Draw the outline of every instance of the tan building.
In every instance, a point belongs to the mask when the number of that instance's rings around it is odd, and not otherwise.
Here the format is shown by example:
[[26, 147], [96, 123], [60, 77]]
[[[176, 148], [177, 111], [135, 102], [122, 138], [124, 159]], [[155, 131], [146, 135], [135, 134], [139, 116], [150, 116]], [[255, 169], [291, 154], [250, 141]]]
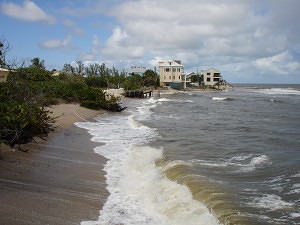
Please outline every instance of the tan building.
[[182, 87], [184, 81], [182, 76], [184, 71], [184, 67], [185, 66], [181, 65], [181, 61], [177, 60], [165, 60], [159, 62], [160, 85], [160, 86], [165, 87], [169, 86], [179, 88], [177, 87]]
[[222, 80], [221, 72], [213, 68], [209, 69], [205, 71], [203, 71], [202, 70], [201, 75], [203, 75], [203, 81], [204, 85], [211, 86], [213, 86], [221, 80]]
[[9, 70], [1, 68], [0, 69], [0, 82], [2, 82], [6, 81], [7, 77], [9, 73]]

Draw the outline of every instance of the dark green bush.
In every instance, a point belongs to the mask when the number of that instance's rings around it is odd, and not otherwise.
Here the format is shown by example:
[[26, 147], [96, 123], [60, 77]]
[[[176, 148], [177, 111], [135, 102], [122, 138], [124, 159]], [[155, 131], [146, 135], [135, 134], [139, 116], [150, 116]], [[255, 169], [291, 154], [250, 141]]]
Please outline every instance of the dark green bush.
[[26, 67], [28, 68], [23, 68], [19, 69], [16, 73], [20, 78], [28, 80], [37, 81], [45, 81], [52, 80], [53, 78], [51, 72], [46, 70], [42, 68], [36, 67]]
[[106, 88], [107, 88], [107, 82], [103, 77], [95, 76], [88, 76], [90, 77], [86, 77], [85, 80], [86, 84], [91, 87]]
[[49, 112], [44, 108], [38, 89], [33, 88], [25, 82], [18, 80], [20, 81], [0, 83], [0, 142], [6, 143], [12, 147], [16, 144], [23, 144], [29, 142], [35, 137], [44, 138], [53, 128], [53, 119], [49, 116]]

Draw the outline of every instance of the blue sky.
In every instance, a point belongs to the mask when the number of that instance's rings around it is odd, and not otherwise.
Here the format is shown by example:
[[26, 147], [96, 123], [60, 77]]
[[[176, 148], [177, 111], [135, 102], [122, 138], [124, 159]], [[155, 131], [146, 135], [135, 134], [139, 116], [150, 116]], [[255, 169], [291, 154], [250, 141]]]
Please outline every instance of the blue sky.
[[46, 68], [51, 69], [61, 69], [65, 63], [71, 63], [77, 60], [102, 63], [126, 70], [132, 66], [145, 66], [152, 69], [160, 59], [180, 59], [185, 68], [186, 73], [207, 69], [214, 67], [221, 71], [226, 80], [233, 83], [300, 83], [300, 1], [296, 0], [153, 0], [67, 0], [61, 1], [55, 0], [49, 1], [27, 0], [7, 0], [0, 3], [0, 40], [7, 40], [11, 48], [8, 54], [10, 60], [24, 60], [28, 63], [34, 56], [45, 60]]

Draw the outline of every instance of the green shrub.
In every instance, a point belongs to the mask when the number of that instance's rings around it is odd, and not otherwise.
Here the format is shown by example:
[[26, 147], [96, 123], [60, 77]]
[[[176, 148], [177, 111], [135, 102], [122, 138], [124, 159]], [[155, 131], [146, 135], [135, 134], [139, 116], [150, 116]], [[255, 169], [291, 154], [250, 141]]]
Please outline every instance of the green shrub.
[[29, 142], [35, 137], [44, 138], [53, 128], [53, 119], [49, 116], [49, 112], [43, 107], [41, 97], [32, 87], [25, 82], [21, 81], [14, 82], [10, 82], [0, 83], [0, 142], [6, 143], [12, 147], [16, 144], [23, 144]]
[[85, 78], [85, 82], [88, 86], [92, 87], [105, 88], [107, 87], [107, 82], [103, 77], [95, 76], [90, 76]]
[[16, 74], [17, 75], [21, 78], [26, 80], [39, 81], [43, 81], [52, 80], [53, 78], [51, 72], [46, 70], [42, 68], [36, 67], [28, 67], [26, 68], [22, 68], [17, 71]]

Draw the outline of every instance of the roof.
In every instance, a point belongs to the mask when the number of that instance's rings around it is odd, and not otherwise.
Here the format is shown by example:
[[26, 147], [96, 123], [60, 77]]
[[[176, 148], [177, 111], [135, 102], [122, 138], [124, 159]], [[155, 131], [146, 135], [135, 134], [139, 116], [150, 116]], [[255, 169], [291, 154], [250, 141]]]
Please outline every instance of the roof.
[[214, 68], [210, 68], [210, 69], [203, 71], [205, 72], [214, 71], [215, 72], [219, 72], [220, 74], [220, 71]]
[[10, 70], [2, 68], [0, 68], [0, 71], [5, 72], [9, 72]]
[[132, 67], [129, 71], [128, 73], [143, 73], [141, 74], [145, 73], [146, 69], [145, 67]]
[[165, 61], [160, 61], [159, 63], [159, 67], [183, 67], [183, 65], [182, 65], [177, 62], [173, 60], [163, 60]]

